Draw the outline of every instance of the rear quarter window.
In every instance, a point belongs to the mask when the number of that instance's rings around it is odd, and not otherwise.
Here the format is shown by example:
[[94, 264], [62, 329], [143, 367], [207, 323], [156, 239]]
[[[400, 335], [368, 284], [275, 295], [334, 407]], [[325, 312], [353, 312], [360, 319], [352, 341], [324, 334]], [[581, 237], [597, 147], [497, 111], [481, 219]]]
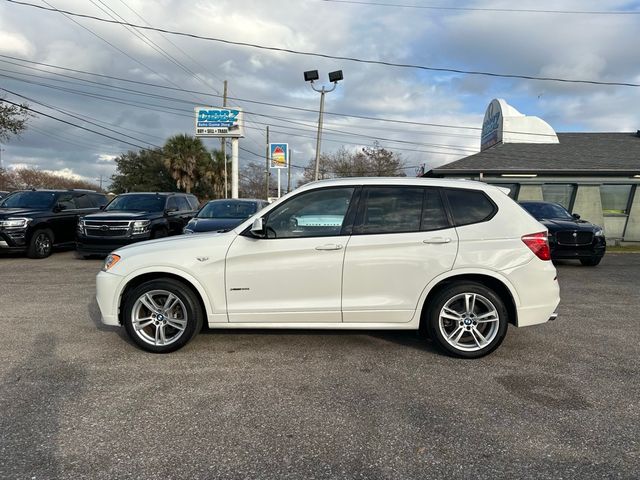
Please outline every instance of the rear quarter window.
[[455, 226], [461, 226], [490, 220], [497, 212], [497, 208], [484, 192], [477, 190], [451, 189], [446, 189], [445, 192], [451, 211]]

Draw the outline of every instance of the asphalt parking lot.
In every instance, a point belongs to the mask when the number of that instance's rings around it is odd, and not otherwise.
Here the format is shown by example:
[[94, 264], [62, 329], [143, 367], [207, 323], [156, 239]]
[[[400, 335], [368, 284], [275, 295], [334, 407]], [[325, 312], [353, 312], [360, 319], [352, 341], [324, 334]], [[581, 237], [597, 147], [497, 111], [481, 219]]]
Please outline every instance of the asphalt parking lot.
[[542, 479], [633, 478], [640, 477], [640, 254], [608, 254], [599, 267], [589, 268], [567, 262], [558, 265], [562, 299], [558, 321], [541, 326], [510, 330], [503, 345], [488, 358], [472, 361], [450, 359], [412, 333], [296, 331], [208, 331], [180, 351], [164, 356], [145, 353], [126, 340], [121, 329], [102, 327], [94, 298], [94, 276], [102, 262], [76, 259], [73, 252], [62, 252], [40, 262], [16, 256], [0, 257], [0, 351], [0, 479], [193, 479], [448, 478], [538, 478]]

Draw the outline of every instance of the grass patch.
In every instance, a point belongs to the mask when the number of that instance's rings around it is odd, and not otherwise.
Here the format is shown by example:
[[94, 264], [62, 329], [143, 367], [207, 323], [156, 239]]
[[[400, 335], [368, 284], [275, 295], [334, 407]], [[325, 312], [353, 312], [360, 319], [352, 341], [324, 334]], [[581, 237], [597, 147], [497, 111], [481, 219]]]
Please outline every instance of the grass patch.
[[616, 253], [640, 253], [640, 245], [635, 245], [631, 246], [607, 246], [607, 252]]

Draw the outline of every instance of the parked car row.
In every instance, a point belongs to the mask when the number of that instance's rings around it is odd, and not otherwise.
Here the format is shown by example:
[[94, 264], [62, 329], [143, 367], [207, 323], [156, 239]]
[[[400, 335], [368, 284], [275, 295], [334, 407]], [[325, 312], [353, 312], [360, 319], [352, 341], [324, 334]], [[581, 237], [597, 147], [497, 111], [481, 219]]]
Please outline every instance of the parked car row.
[[26, 252], [30, 258], [44, 258], [50, 255], [55, 247], [76, 246], [80, 255], [86, 257], [96, 255], [105, 256], [117, 248], [136, 242], [186, 233], [196, 233], [210, 231], [225, 231], [233, 228], [265, 206], [267, 202], [260, 200], [214, 200], [206, 203], [200, 210], [198, 200], [194, 195], [181, 193], [131, 193], [119, 195], [109, 203], [105, 194], [84, 190], [35, 190], [16, 191], [0, 199], [0, 251], [13, 252]]

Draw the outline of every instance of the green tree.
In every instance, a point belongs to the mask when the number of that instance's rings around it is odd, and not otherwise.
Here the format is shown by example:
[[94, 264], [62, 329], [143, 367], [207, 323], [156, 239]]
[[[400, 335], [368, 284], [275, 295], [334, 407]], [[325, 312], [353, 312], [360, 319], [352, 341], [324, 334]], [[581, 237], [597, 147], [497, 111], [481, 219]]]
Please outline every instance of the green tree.
[[211, 165], [211, 157], [200, 138], [193, 137], [185, 134], [178, 134], [168, 139], [163, 148], [164, 162], [172, 177], [176, 182], [178, 188], [190, 193], [194, 187], [202, 180], [207, 181], [205, 173], [208, 170], [207, 165]]
[[28, 105], [14, 105], [6, 102], [0, 97], [0, 142], [5, 142], [13, 135], [17, 135], [26, 129], [28, 120], [32, 116], [28, 109]]
[[152, 150], [142, 150], [138, 152], [130, 151], [119, 156], [115, 161], [117, 168], [117, 173], [112, 176], [111, 190], [116, 193], [132, 192], [137, 191], [149, 191], [153, 192], [168, 191], [177, 191], [178, 189], [175, 182], [164, 163], [164, 157], [161, 149], [156, 149]]

